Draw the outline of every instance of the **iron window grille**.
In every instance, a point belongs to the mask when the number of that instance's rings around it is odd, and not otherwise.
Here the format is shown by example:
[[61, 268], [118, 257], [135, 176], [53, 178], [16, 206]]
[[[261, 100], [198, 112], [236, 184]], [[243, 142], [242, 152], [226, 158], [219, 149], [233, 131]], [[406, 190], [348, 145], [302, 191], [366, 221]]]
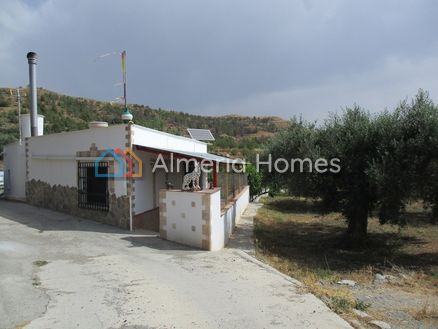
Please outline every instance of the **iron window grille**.
[[[78, 162], [78, 207], [88, 209], [103, 211], [108, 211], [109, 209], [108, 177], [108, 170], [109, 166], [108, 162]], [[96, 178], [96, 168], [99, 175]], [[104, 177], [99, 177], [101, 175]]]

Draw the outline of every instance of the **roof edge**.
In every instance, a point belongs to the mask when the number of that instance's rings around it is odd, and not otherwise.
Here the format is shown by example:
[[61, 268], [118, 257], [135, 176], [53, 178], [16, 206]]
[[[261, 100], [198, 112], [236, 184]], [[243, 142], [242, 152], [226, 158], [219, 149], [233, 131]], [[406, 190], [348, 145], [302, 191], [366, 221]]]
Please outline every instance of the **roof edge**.
[[168, 136], [175, 137], [180, 139], [197, 143], [203, 145], [208, 145], [208, 143], [207, 143], [190, 138], [182, 136], [169, 133], [154, 129], [150, 128], [135, 124], [133, 124], [133, 127], [157, 133]]

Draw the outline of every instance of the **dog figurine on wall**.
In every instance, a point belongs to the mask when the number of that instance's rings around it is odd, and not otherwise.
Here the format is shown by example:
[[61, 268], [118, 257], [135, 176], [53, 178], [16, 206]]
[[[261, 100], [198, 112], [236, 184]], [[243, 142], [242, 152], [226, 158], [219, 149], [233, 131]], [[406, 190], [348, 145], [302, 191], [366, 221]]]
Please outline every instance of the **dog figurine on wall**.
[[[195, 190], [200, 190], [199, 182], [201, 173], [200, 166], [198, 162], [196, 162], [195, 165], [194, 170], [191, 172], [186, 174], [183, 179], [182, 190], [186, 191]], [[190, 183], [192, 183], [193, 188], [190, 188]]]

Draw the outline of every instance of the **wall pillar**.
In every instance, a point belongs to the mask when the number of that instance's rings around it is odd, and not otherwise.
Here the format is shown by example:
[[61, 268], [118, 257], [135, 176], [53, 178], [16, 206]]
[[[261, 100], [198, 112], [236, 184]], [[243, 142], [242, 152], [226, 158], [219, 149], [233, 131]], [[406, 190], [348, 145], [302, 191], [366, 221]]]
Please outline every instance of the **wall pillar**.
[[218, 178], [217, 163], [215, 162], [213, 166], [213, 188], [218, 187]]

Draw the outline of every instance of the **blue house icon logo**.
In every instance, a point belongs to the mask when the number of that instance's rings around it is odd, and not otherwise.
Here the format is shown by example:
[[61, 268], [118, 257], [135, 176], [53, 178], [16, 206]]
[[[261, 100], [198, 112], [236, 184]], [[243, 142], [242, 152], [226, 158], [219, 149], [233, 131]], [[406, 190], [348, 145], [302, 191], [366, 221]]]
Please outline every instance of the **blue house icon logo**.
[[[103, 152], [102, 152], [100, 156], [96, 158], [95, 163], [95, 177], [107, 178], [112, 177], [110, 178], [117, 177], [124, 177], [124, 171], [125, 163], [124, 158], [119, 155], [112, 149], [108, 149]], [[110, 158], [114, 158], [114, 161], [117, 161], [119, 165], [118, 172], [111, 173], [105, 172], [107, 173], [100, 173], [99, 170], [99, 163], [105, 161], [105, 158]]]

